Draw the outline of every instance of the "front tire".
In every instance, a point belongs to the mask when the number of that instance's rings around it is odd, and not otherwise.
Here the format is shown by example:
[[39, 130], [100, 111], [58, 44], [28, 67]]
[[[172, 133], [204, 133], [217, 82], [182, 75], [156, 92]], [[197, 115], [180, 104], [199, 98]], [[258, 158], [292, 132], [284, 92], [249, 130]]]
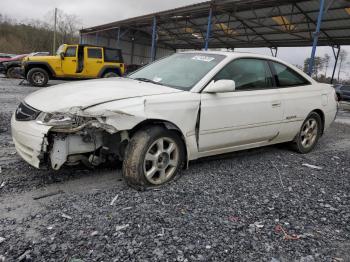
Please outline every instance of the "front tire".
[[322, 123], [321, 118], [318, 113], [312, 112], [306, 119], [303, 123], [299, 132], [295, 139], [294, 148], [297, 152], [304, 154], [308, 153], [313, 150], [317, 143], [321, 135], [322, 129]]
[[38, 87], [44, 87], [47, 85], [49, 78], [47, 71], [41, 68], [34, 68], [30, 69], [27, 75], [27, 79], [29, 83], [33, 86]]
[[6, 72], [6, 77], [9, 78], [20, 78], [19, 74], [15, 71], [20, 67], [10, 67]]
[[184, 143], [183, 142], [176, 132], [157, 126], [154, 127], [149, 127], [143, 130], [138, 131], [131, 139], [127, 148], [124, 161], [123, 162], [123, 175], [128, 185], [129, 185], [139, 190], [143, 190], [148, 187], [153, 187], [162, 185], [174, 179], [179, 171], [183, 167], [185, 151]]

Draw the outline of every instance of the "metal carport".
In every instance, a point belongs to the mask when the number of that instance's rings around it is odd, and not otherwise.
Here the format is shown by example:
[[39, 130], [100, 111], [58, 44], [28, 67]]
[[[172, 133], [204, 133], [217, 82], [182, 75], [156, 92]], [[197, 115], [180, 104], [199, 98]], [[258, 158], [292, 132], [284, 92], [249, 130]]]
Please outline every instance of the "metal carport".
[[[136, 56], [138, 61], [147, 62], [180, 49], [235, 48], [243, 48], [265, 47], [270, 48], [273, 55], [277, 55], [278, 47], [288, 47], [313, 46], [309, 71], [312, 72], [313, 60], [317, 46], [332, 46], [336, 62], [333, 72], [334, 75], [341, 45], [350, 45], [350, 2], [345, 0], [213, 0], [179, 8], [123, 20], [107, 24], [84, 29], [80, 31], [82, 42], [97, 44], [102, 41], [104, 45], [117, 46], [127, 51], [128, 63], [134, 63]], [[136, 54], [137, 47], [144, 49]], [[141, 55], [145, 59], [138, 59]]]

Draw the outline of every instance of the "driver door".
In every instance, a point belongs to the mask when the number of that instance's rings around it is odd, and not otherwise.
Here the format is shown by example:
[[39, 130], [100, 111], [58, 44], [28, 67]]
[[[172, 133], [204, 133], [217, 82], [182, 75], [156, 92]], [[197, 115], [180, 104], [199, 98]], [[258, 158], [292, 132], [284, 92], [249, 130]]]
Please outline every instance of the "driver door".
[[74, 76], [76, 75], [77, 67], [77, 45], [70, 45], [68, 46], [67, 47], [64, 55], [64, 59], [60, 61], [62, 61], [62, 70], [65, 76]]
[[241, 58], [231, 62], [222, 69], [213, 79], [215, 81], [223, 79], [234, 80], [236, 84], [236, 90], [232, 92], [214, 94], [202, 92], [201, 97], [201, 106], [199, 136], [199, 151], [203, 152], [227, 149], [231, 150], [237, 147], [248, 145], [252, 147], [276, 138], [279, 134], [280, 126], [283, 116], [281, 98], [278, 90], [275, 86], [272, 74], [267, 61], [261, 59], [249, 58]]

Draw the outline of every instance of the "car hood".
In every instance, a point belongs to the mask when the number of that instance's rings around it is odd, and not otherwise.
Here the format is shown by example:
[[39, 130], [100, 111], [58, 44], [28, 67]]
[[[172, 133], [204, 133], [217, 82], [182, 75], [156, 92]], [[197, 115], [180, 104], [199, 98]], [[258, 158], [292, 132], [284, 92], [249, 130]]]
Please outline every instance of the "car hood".
[[106, 78], [108, 79], [87, 80], [67, 83], [42, 89], [27, 96], [24, 101], [33, 108], [46, 112], [55, 112], [65, 110], [74, 107], [80, 107], [85, 108], [111, 101], [136, 97], [181, 92], [183, 91], [155, 84], [143, 82], [126, 78]]

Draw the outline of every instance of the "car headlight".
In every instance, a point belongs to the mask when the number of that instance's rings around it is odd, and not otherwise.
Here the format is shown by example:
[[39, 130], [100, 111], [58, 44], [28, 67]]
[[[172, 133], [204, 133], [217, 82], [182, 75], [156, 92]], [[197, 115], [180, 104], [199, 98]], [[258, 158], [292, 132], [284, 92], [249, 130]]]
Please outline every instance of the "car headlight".
[[43, 112], [38, 115], [36, 123], [46, 125], [53, 126], [57, 126], [61, 127], [68, 126], [76, 125], [79, 121], [77, 121], [79, 117], [70, 115], [65, 113], [47, 113]]

